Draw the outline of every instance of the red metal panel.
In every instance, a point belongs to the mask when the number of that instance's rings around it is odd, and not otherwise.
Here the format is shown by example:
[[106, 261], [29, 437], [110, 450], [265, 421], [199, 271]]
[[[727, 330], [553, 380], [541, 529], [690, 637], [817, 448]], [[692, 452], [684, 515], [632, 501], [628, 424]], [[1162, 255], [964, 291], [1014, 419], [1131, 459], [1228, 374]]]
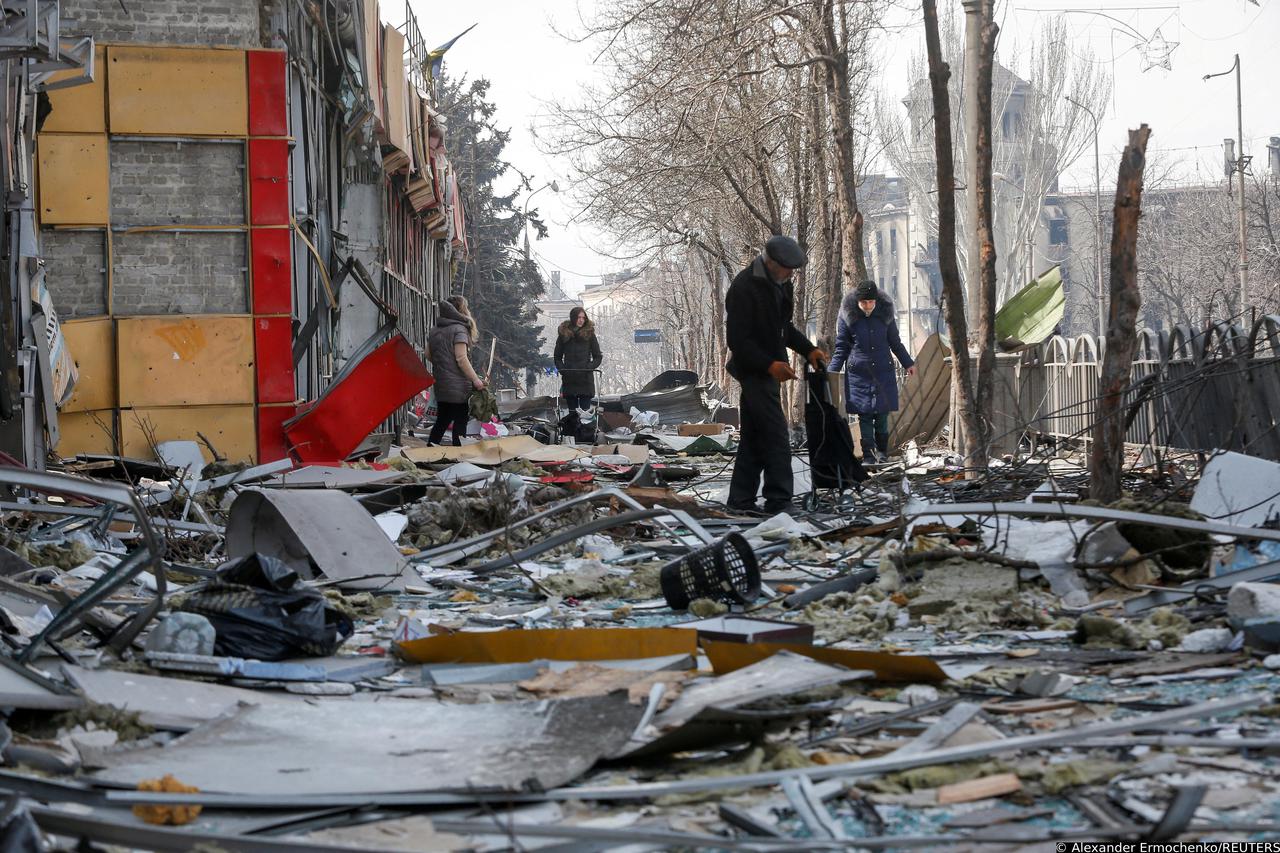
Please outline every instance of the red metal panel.
[[292, 402], [296, 399], [292, 353], [291, 317], [259, 317], [254, 319], [255, 348], [256, 354], [257, 402], [262, 403]]
[[250, 136], [287, 136], [286, 57], [284, 51], [247, 51], [247, 66], [249, 118], [248, 127]]
[[290, 314], [292, 309], [291, 255], [292, 251], [291, 230], [282, 228], [253, 228], [251, 232], [253, 314]]
[[286, 225], [290, 223], [288, 192], [288, 144], [286, 140], [270, 139], [250, 139], [248, 144], [250, 187], [250, 225]]
[[257, 411], [258, 443], [258, 463], [263, 464], [289, 457], [289, 448], [282, 424], [295, 415], [297, 407], [292, 405], [281, 406], [258, 406]]
[[294, 451], [295, 458], [304, 463], [331, 463], [345, 460], [374, 429], [401, 405], [431, 386], [434, 380], [421, 359], [402, 335], [397, 334], [365, 357], [339, 382], [329, 387], [310, 409], [285, 426], [285, 434]]

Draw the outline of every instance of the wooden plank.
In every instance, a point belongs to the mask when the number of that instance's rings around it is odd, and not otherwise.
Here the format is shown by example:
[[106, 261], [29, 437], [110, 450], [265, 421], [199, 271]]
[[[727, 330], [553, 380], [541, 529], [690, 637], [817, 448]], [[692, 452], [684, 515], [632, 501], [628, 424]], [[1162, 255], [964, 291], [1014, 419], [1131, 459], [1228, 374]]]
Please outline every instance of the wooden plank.
[[[154, 458], [147, 434], [152, 434], [157, 442], [176, 440], [200, 441], [198, 433], [204, 435], [228, 461], [257, 464], [256, 446], [257, 442], [254, 405], [235, 406], [186, 406], [122, 409], [120, 413], [121, 455], [145, 459]], [[213, 456], [201, 442], [201, 449], [206, 461], [213, 462]]]
[[247, 132], [247, 79], [245, 51], [125, 46], [111, 46], [107, 48], [109, 129], [112, 134], [141, 134], [183, 136], [245, 136]]
[[682, 424], [678, 426], [677, 435], [687, 437], [709, 435], [722, 435], [725, 431], [725, 425], [712, 423], [714, 424]]
[[1048, 700], [1032, 699], [1023, 701], [1003, 702], [990, 702], [983, 705], [983, 709], [991, 713], [1006, 714], [1031, 714], [1073, 708], [1078, 704], [1075, 700], [1067, 699]]
[[38, 152], [40, 219], [42, 224], [87, 225], [106, 225], [109, 220], [109, 168], [107, 136], [94, 134], [61, 134], [41, 133], [37, 143]]
[[62, 330], [69, 352], [77, 364], [78, 379], [70, 399], [60, 408], [64, 418], [68, 413], [110, 409], [117, 407], [117, 385], [114, 322], [108, 317], [63, 321]]
[[60, 412], [58, 420], [60, 438], [55, 450], [60, 457], [67, 458], [80, 454], [107, 454], [114, 455], [118, 453], [117, 444], [116, 412], [112, 409], [94, 411]]
[[943, 805], [970, 802], [1015, 793], [1021, 790], [1022, 786], [1017, 775], [1012, 773], [994, 775], [938, 787], [938, 804]]
[[248, 404], [254, 401], [254, 351], [252, 318], [241, 316], [208, 315], [140, 317], [119, 319], [117, 365], [120, 406], [125, 407], [230, 404]]
[[[106, 133], [106, 48], [100, 45], [95, 48], [95, 77], [92, 82], [49, 91], [51, 111], [41, 128], [41, 133]], [[82, 69], [70, 71], [58, 71], [50, 77], [50, 83], [81, 76]]]
[[912, 439], [927, 441], [936, 436], [944, 423], [949, 407], [950, 371], [946, 362], [947, 350], [942, 344], [940, 335], [934, 334], [927, 339], [918, 356], [916, 375], [905, 380], [902, 388], [900, 413], [892, 421], [890, 445], [898, 446]]
[[404, 68], [405, 36], [393, 27], [388, 25], [384, 27], [383, 72], [386, 100], [385, 128], [387, 141], [408, 157], [408, 166], [412, 166], [412, 147], [410, 139], [408, 79]]

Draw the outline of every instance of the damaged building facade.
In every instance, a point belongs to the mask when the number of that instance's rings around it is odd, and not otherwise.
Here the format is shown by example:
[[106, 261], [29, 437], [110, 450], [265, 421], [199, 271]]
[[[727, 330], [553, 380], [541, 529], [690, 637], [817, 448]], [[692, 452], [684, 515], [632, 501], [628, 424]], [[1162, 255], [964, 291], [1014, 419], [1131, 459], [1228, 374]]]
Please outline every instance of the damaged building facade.
[[57, 416], [57, 454], [100, 453], [150, 458], [155, 444], [183, 438], [202, 441], [207, 459], [260, 463], [294, 456], [340, 458], [352, 449], [340, 385], [365, 370], [386, 377], [366, 402], [369, 429], [399, 430], [406, 401], [426, 388], [425, 344], [436, 301], [448, 293], [454, 261], [466, 243], [455, 183], [431, 110], [424, 43], [412, 16], [401, 29], [382, 24], [377, 2], [293, 4], [239, 0], [197, 8], [178, 3], [75, 0], [62, 4], [64, 30], [92, 36], [97, 46], [92, 83], [53, 92], [37, 137], [39, 241], [48, 287], [81, 375]]

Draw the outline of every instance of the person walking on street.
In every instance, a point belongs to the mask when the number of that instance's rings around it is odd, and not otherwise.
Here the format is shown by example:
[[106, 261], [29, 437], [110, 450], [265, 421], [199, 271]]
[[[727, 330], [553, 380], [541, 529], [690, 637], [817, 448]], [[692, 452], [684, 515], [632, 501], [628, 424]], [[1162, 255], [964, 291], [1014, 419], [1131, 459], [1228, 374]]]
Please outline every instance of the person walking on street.
[[914, 361], [901, 340], [892, 304], [878, 289], [874, 282], [864, 280], [854, 291], [844, 297], [839, 315], [834, 356], [828, 368], [831, 373], [845, 368], [846, 412], [858, 415], [863, 459], [883, 462], [888, 460], [889, 442], [888, 415], [898, 409], [898, 391], [893, 357], [897, 358], [910, 376], [915, 372]]
[[554, 364], [562, 376], [562, 396], [570, 409], [589, 409], [595, 396], [594, 372], [603, 362], [601, 349], [595, 334], [594, 325], [587, 317], [585, 309], [580, 306], [572, 308], [569, 319], [560, 325], [554, 350]]
[[814, 369], [827, 360], [827, 354], [816, 347], [792, 322], [794, 304], [792, 273], [808, 263], [803, 248], [791, 237], [776, 235], [768, 240], [762, 253], [735, 277], [726, 295], [726, 341], [731, 354], [726, 370], [741, 384], [739, 445], [731, 479], [727, 505], [734, 510], [755, 510], [762, 474], [765, 510], [773, 514], [789, 508], [793, 494], [793, 478], [788, 425], [782, 409], [780, 384], [797, 378], [787, 355], [788, 348], [802, 355]]
[[476, 373], [469, 360], [469, 349], [476, 341], [478, 329], [465, 298], [461, 296], [452, 296], [438, 304], [439, 315], [429, 338], [428, 356], [433, 368], [437, 416], [428, 440], [429, 445], [439, 445], [446, 430], [452, 424], [452, 445], [459, 446], [468, 422], [468, 400], [472, 390], [482, 390], [486, 384]]

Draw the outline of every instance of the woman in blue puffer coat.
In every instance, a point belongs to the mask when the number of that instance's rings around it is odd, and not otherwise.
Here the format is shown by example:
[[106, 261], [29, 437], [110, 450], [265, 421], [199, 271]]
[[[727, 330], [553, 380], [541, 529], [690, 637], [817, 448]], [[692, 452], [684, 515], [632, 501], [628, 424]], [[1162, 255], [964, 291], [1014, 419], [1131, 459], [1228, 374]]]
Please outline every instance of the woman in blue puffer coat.
[[888, 413], [898, 410], [898, 392], [893, 357], [897, 358], [910, 376], [915, 372], [914, 361], [901, 341], [892, 304], [878, 290], [874, 282], [864, 281], [852, 293], [845, 296], [840, 310], [834, 356], [828, 367], [829, 372], [838, 372], [845, 367], [846, 412], [858, 415], [864, 460], [888, 461]]

